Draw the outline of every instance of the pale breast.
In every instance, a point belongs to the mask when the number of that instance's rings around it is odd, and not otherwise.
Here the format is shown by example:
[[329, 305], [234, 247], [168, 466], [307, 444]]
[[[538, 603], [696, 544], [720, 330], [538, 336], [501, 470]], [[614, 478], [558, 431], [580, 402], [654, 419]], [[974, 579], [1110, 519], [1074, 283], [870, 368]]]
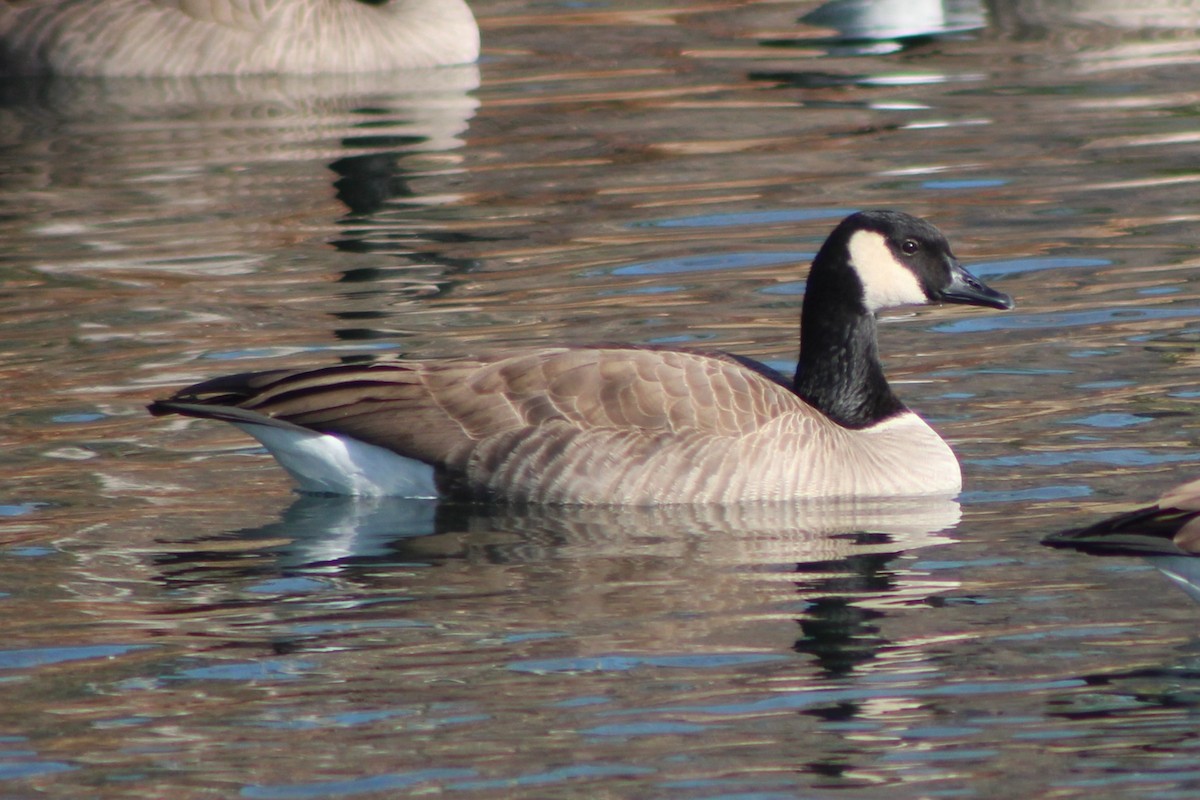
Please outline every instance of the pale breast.
[[911, 411], [867, 430], [848, 430], [812, 413], [785, 415], [748, 435], [730, 436], [696, 432], [648, 435], [636, 431], [601, 428], [581, 430], [565, 425], [550, 425], [480, 441], [464, 470], [470, 484], [488, 491], [533, 502], [649, 505], [653, 504], [771, 502], [844, 496], [879, 497], [956, 494], [962, 486], [958, 462], [945, 442]]

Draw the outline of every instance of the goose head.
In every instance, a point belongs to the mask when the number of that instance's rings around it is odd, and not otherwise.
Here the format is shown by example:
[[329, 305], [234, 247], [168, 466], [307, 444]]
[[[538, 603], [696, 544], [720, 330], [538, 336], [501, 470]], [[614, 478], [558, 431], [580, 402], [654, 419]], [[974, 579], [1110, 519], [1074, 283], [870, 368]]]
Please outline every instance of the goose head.
[[945, 302], [1008, 309], [1014, 305], [1010, 296], [990, 288], [965, 270], [955, 257], [945, 237], [932, 224], [902, 212], [879, 210], [854, 213], [841, 221], [817, 253], [808, 276], [801, 321], [801, 354], [792, 386], [799, 395], [832, 420], [851, 428], [867, 428], [907, 410], [888, 385], [877, 352], [875, 315], [882, 308]]
[[1014, 302], [1008, 295], [990, 288], [962, 267], [943, 234], [930, 223], [902, 212], [874, 210], [856, 213], [844, 219], [829, 237], [813, 262], [808, 294], [814, 295], [825, 304], [835, 292], [847, 300], [856, 299], [862, 310], [872, 313], [888, 307], [944, 302], [1007, 309], [1012, 308]]

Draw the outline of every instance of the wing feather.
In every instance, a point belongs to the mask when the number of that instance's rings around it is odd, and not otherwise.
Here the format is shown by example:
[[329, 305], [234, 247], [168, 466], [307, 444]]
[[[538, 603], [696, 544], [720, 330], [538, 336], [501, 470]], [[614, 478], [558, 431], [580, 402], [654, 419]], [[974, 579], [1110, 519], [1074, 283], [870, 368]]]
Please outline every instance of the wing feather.
[[221, 378], [184, 389], [156, 410], [229, 419], [231, 408], [324, 433], [350, 437], [430, 464], [473, 489], [544, 502], [677, 502], [682, 498], [768, 498], [789, 492], [835, 435], [835, 425], [808, 406], [766, 368], [721, 355], [630, 347], [550, 348], [482, 359], [427, 362], [394, 361], [330, 367], [311, 371], [278, 371]]

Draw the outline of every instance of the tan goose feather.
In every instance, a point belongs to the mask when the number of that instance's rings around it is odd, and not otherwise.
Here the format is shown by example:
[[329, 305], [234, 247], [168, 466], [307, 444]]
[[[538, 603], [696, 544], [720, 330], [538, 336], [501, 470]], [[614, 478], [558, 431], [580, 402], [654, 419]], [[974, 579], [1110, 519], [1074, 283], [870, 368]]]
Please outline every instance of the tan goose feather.
[[[198, 403], [229, 406], [312, 430], [346, 436], [434, 465], [456, 489], [524, 501], [641, 504], [775, 500], [805, 496], [955, 493], [960, 487], [957, 463], [947, 445], [915, 415], [906, 414], [891, 424], [912, 429], [899, 448], [888, 448], [886, 436], [853, 435], [812, 408], [779, 381], [722, 354], [626, 347], [541, 349], [480, 360], [394, 362], [217, 379], [161, 403], [163, 412]], [[913, 479], [904, 467], [919, 465], [921, 490], [904, 489]]]
[[46, 73], [101, 76], [187, 76], [225, 74], [290, 73], [294, 74], [345, 73], [418, 68], [473, 62], [479, 55], [479, 32], [465, 0], [386, 0], [380, 3], [357, 0], [42, 0], [16, 3], [0, 0], [0, 64], [7, 73]]

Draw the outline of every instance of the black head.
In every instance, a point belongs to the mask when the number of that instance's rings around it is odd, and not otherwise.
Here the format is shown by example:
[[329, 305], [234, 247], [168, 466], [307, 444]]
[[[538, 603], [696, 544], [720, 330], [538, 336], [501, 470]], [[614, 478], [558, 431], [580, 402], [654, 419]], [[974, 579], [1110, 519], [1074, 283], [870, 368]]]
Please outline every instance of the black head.
[[943, 234], [931, 224], [905, 213], [885, 210], [870, 210], [856, 213], [844, 219], [827, 239], [813, 263], [813, 275], [823, 270], [838, 271], [847, 269], [855, 278], [863, 307], [872, 312], [888, 307], [935, 302], [959, 303], [1006, 309], [1013, 307], [1013, 300], [1006, 294], [993, 290], [960, 266]]

